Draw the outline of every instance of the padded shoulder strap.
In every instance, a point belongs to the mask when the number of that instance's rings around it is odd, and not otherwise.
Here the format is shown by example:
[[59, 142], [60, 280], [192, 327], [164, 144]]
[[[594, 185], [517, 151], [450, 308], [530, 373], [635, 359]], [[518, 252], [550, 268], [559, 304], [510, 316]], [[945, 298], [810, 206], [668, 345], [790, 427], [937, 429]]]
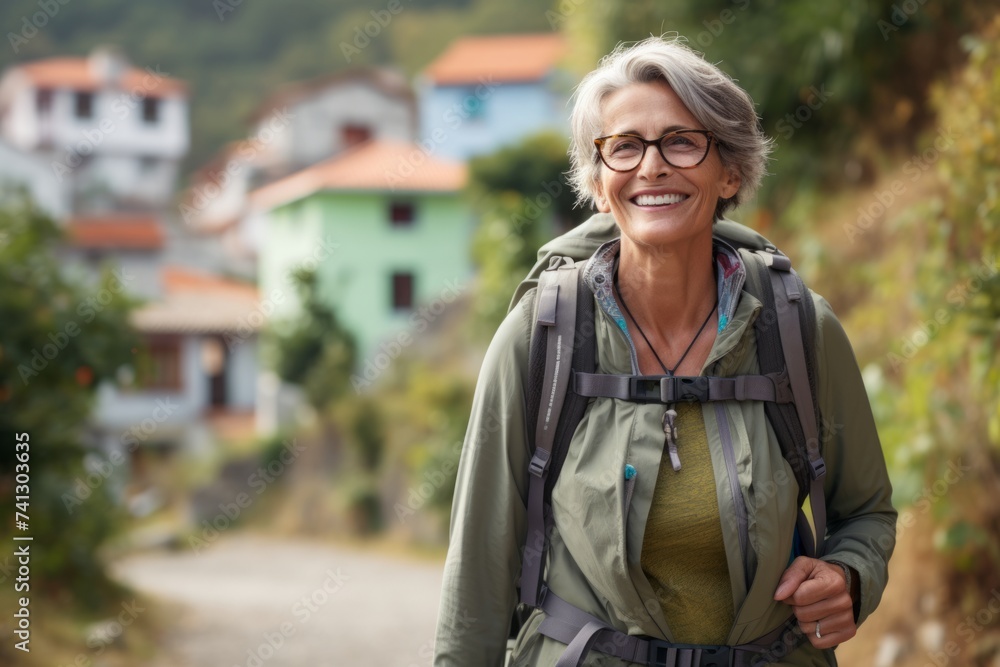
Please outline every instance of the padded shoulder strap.
[[823, 490], [823, 480], [826, 471], [820, 444], [818, 405], [816, 401], [815, 338], [815, 309], [808, 291], [786, 257], [778, 252], [758, 251], [753, 252], [743, 251], [742, 255], [747, 265], [747, 289], [763, 303], [764, 310], [754, 323], [761, 373], [771, 373], [786, 369], [794, 400], [793, 407], [776, 404], [765, 404], [765, 410], [781, 446], [783, 454], [793, 468], [800, 488], [799, 503], [809, 496], [816, 538], [811, 540], [805, 520], [798, 522], [807, 555], [815, 557], [822, 555], [826, 526], [825, 496]]
[[532, 376], [531, 387], [538, 390], [538, 403], [534, 403], [534, 391], [529, 391], [529, 434], [534, 422], [533, 455], [529, 465], [529, 487], [527, 513], [527, 540], [524, 552], [521, 581], [521, 603], [538, 607], [547, 542], [547, 525], [545, 509], [545, 490], [560, 417], [571, 377], [576, 321], [577, 292], [580, 270], [567, 258], [553, 258], [552, 265], [540, 275], [536, 306], [535, 327], [532, 334], [529, 372]]

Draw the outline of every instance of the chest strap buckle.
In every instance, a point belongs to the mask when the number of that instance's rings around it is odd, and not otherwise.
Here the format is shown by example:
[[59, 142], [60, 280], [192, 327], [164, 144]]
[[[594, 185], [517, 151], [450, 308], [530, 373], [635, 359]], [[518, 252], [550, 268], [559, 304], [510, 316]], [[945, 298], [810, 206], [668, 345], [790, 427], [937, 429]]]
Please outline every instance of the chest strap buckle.
[[730, 646], [699, 646], [672, 644], [661, 640], [650, 639], [649, 644], [649, 651], [647, 663], [648, 667], [733, 667], [734, 654]]

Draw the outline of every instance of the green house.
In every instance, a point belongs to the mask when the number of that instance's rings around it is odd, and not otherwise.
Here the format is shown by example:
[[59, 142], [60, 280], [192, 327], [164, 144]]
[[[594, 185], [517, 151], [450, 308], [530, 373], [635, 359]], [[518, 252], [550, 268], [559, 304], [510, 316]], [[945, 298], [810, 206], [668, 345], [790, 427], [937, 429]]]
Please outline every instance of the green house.
[[386, 368], [405, 348], [413, 343], [446, 308], [469, 288], [473, 269], [469, 249], [475, 220], [461, 193], [468, 175], [464, 164], [437, 159], [414, 143], [371, 141], [256, 190], [249, 199], [259, 225], [258, 277], [261, 301], [269, 307], [271, 319], [293, 317], [299, 305], [290, 277], [298, 268], [316, 268], [322, 294], [336, 310], [341, 321], [358, 339], [360, 373], [370, 378]]

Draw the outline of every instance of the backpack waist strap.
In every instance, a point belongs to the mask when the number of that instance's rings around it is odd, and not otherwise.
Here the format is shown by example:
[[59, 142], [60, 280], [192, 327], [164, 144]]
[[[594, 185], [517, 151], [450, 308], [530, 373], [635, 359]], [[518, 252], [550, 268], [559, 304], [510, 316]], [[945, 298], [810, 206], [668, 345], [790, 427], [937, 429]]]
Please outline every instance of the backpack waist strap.
[[[803, 636], [794, 615], [773, 631], [751, 643], [735, 646], [716, 646], [677, 644], [652, 638], [629, 635], [608, 626], [605, 622], [561, 599], [550, 590], [546, 590], [541, 608], [547, 615], [538, 628], [539, 633], [568, 645], [555, 667], [579, 667], [590, 650], [651, 667], [746, 667], [752, 664], [767, 664], [783, 657], [801, 642]], [[780, 655], [768, 653], [771, 645], [782, 639]], [[792, 642], [784, 641], [787, 632]]]
[[733, 377], [677, 376], [644, 376], [601, 374], [573, 372], [574, 392], [585, 397], [606, 397], [645, 403], [705, 402], [731, 400], [752, 400], [779, 403], [792, 403], [793, 397], [787, 373], [774, 373], [766, 375], [745, 375]]

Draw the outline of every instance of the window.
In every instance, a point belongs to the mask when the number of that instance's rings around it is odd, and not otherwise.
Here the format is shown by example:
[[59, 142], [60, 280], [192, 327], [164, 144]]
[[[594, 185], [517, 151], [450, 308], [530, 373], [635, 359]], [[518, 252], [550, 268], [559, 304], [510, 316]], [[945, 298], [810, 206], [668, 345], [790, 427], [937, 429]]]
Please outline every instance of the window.
[[393, 310], [409, 310], [413, 308], [413, 285], [414, 281], [413, 274], [408, 272], [397, 272], [392, 275], [392, 300]]
[[51, 113], [53, 97], [53, 91], [50, 89], [46, 89], [42, 88], [37, 90], [36, 95], [36, 108], [40, 116], [41, 115], [46, 115]]
[[88, 92], [77, 92], [75, 98], [75, 114], [77, 118], [89, 119], [93, 117], [93, 94]]
[[390, 205], [390, 222], [393, 227], [407, 227], [412, 226], [415, 218], [414, 211], [414, 204], [406, 202], [392, 202]]
[[157, 157], [153, 156], [143, 156], [138, 159], [138, 168], [140, 173], [148, 174], [156, 170], [159, 165], [159, 161]]
[[143, 100], [142, 113], [143, 121], [148, 124], [156, 124], [159, 120], [159, 100], [155, 98], [147, 97]]
[[182, 389], [181, 374], [181, 346], [179, 337], [159, 336], [147, 339], [147, 358], [143, 369], [141, 385], [146, 389], [178, 390]]
[[372, 135], [370, 127], [364, 125], [354, 124], [346, 124], [341, 127], [340, 136], [343, 149], [368, 141]]
[[460, 115], [471, 120], [477, 120], [482, 119], [485, 113], [485, 103], [488, 95], [484, 95], [477, 93], [477, 88], [466, 88], [466, 94], [461, 103], [461, 110]]

